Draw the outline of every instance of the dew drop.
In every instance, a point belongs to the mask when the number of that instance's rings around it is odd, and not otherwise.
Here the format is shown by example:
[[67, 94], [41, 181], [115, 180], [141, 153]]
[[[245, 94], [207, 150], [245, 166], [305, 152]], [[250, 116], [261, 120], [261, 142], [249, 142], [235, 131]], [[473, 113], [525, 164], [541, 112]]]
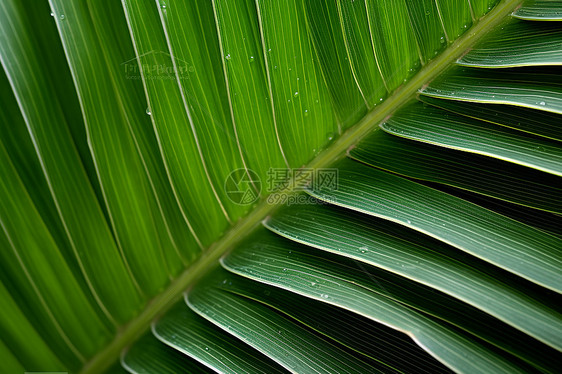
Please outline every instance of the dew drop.
[[294, 97], [296, 97], [300, 94], [299, 93], [298, 91], [294, 93]]
[[50, 14], [51, 17], [54, 17], [54, 13], [52, 11]]
[[325, 299], [329, 298], [329, 295], [325, 294], [321, 294], [321, 297]]
[[208, 351], [210, 349], [207, 347], [205, 347], [205, 350]]
[[61, 14], [60, 17], [61, 20], [65, 19], [65, 15], [63, 14]]
[[304, 116], [308, 116], [309, 114], [307, 109], [305, 109], [304, 112]]
[[249, 61], [251, 63], [253, 63], [255, 59], [254, 56], [250, 56]]
[[227, 59], [225, 60], [231, 60], [231, 55], [229, 54], [227, 54], [225, 58]]
[[147, 115], [151, 116], [152, 113], [151, 112], [149, 108], [147, 106], [146, 113]]
[[407, 223], [410, 224], [411, 224], [411, 221], [410, 220], [406, 220]]
[[368, 250], [369, 249], [365, 246], [363, 246], [359, 248], [361, 253], [366, 253]]
[[543, 101], [542, 100], [539, 104], [539, 105], [544, 106], [547, 104]]
[[383, 100], [382, 96], [379, 100], [381, 103]]

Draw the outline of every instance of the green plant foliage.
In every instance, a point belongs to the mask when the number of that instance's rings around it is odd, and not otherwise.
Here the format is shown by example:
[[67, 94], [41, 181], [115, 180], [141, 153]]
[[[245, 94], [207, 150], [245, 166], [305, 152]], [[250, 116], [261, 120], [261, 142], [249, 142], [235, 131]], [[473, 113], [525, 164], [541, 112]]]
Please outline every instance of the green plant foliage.
[[121, 373], [419, 373], [557, 373], [562, 365], [562, 89], [561, 78], [562, 2], [542, 0], [161, 0], [149, 1], [3, 0], [0, 7], [0, 373], [44, 372]]

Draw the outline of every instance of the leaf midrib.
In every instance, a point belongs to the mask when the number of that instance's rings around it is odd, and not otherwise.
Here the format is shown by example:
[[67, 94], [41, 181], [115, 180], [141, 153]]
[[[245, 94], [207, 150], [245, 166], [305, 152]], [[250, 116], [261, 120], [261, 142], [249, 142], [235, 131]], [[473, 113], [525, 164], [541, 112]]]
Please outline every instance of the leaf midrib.
[[[168, 310], [182, 295], [186, 290], [211, 269], [218, 265], [218, 259], [259, 226], [262, 220], [272, 213], [283, 204], [271, 205], [264, 199], [250, 214], [242, 219], [204, 252], [199, 259], [190, 266], [163, 291], [148, 303], [138, 316], [120, 328], [115, 338], [82, 367], [81, 373], [86, 374], [102, 372], [118, 359], [122, 351], [148, 329], [154, 319]], [[365, 115], [365, 117], [339, 137], [333, 144], [323, 151], [308, 164], [307, 168], [319, 168], [328, 166], [339, 158], [345, 155], [347, 150], [372, 131], [377, 130], [379, 124], [403, 105], [415, 97], [419, 88], [427, 84], [454, 62], [483, 36], [497, 25], [517, 7], [524, 0], [503, 0], [493, 9], [439, 55], [427, 64], [404, 85], [400, 87], [381, 104]], [[281, 193], [293, 194], [294, 183], [290, 183]]]

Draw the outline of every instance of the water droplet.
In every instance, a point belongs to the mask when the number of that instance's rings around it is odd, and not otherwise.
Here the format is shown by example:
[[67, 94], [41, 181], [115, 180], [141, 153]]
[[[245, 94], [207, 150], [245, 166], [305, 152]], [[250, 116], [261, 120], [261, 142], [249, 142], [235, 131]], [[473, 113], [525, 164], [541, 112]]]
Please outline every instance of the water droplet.
[[543, 101], [542, 101], [538, 103], [540, 104], [538, 105], [544, 106], [547, 104]]
[[283, 268], [283, 271], [287, 271], [287, 269], [285, 268]]
[[227, 54], [225, 58], [227, 59], [225, 60], [231, 60], [231, 55], [229, 54]]
[[274, 69], [278, 69], [278, 66], [274, 66]]
[[273, 50], [270, 48], [269, 47], [268, 52], [271, 52]]
[[195, 70], [194, 66], [190, 66], [188, 70], [190, 71], [188, 72], [194, 72]]
[[368, 251], [368, 247], [364, 246], [363, 246], [359, 248], [361, 253], [366, 253]]
[[309, 114], [307, 109], [305, 109], [304, 112], [304, 116], [308, 116]]
[[52, 11], [50, 14], [51, 17], [54, 17], [54, 13]]
[[149, 108], [147, 106], [146, 113], [147, 115], [151, 116], [152, 113], [151, 112]]
[[299, 95], [298, 91], [294, 93], [294, 97], [297, 97]]
[[463, 27], [466, 29], [468, 26], [465, 24]]
[[329, 295], [325, 294], [321, 294], [321, 297], [325, 299], [329, 298]]
[[210, 349], [207, 347], [205, 347], [205, 350], [208, 351]]
[[255, 59], [254, 56], [250, 56], [249, 61], [251, 63], [253, 63]]
[[65, 19], [65, 15], [63, 14], [61, 14], [60, 17], [61, 20]]
[[411, 221], [410, 220], [406, 220], [407, 223], [410, 224], [411, 224]]
[[382, 96], [379, 100], [381, 103], [383, 100]]
[[317, 284], [315, 282], [311, 282], [311, 286], [315, 286]]

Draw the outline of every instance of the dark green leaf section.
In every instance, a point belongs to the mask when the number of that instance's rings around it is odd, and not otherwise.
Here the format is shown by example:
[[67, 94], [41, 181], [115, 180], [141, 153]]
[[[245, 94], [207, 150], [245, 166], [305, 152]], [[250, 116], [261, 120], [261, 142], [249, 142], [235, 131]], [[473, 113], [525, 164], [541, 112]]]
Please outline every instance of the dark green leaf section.
[[491, 158], [448, 149], [440, 149], [434, 146], [389, 135], [381, 131], [374, 134], [362, 142], [350, 152], [350, 157], [370, 165], [405, 176], [421, 180], [440, 183], [529, 207], [546, 211], [562, 213], [562, 202], [558, 197], [562, 192], [562, 180], [558, 177], [517, 165], [511, 164]]
[[300, 322], [317, 332], [335, 341], [356, 352], [379, 362], [372, 363], [384, 371], [414, 372], [416, 368], [423, 367], [434, 372], [449, 372], [444, 366], [427, 354], [408, 337], [385, 326], [340, 308], [304, 297], [279, 288], [256, 282], [223, 270], [219, 280], [218, 287], [226, 290], [260, 302], [274, 308], [279, 311]]
[[558, 197], [562, 192], [562, 180], [558, 177], [517, 165], [511, 164], [491, 158], [447, 149], [440, 149], [434, 146], [389, 135], [381, 131], [374, 134], [362, 142], [350, 152], [350, 157], [367, 164], [405, 176], [421, 180], [440, 183], [500, 199], [525, 206], [550, 212], [562, 213], [562, 203]]
[[346, 373], [369, 372], [375, 373], [379, 372], [365, 362], [329, 342], [322, 339], [299, 324], [286, 318], [262, 304], [250, 300], [213, 287], [201, 287], [193, 289], [189, 294], [187, 301], [189, 306], [197, 313], [266, 355], [288, 370], [294, 373], [309, 372], [333, 372]]
[[[265, 233], [256, 240], [241, 246], [222, 260], [223, 266], [228, 270], [259, 282], [274, 285], [298, 294], [347, 309], [407, 334], [432, 355], [452, 369], [460, 371], [491, 370], [495, 372], [518, 370], [494, 352], [487, 349], [478, 342], [469, 340], [463, 333], [459, 333], [448, 325], [440, 323], [380, 293], [393, 294], [393, 289], [401, 294], [407, 294], [423, 303], [423, 294], [380, 277], [376, 269], [367, 269], [357, 262], [331, 258], [298, 244], [288, 242], [284, 239]], [[467, 357], [459, 353], [466, 352]]]
[[562, 126], [558, 125], [562, 122], [562, 115], [553, 113], [543, 112], [534, 109], [505, 105], [492, 105], [435, 98], [428, 96], [420, 95], [419, 99], [423, 102], [464, 116], [506, 127], [523, 132], [555, 140], [562, 141]]
[[481, 121], [477, 121], [418, 103], [415, 103], [403, 109], [382, 124], [381, 128], [388, 133], [413, 140], [448, 148], [483, 155], [521, 165], [559, 176], [562, 176], [562, 145], [557, 142], [529, 136]]
[[394, 175], [348, 160], [338, 162], [339, 172], [338, 190], [309, 190], [312, 195], [325, 201], [393, 221], [429, 235], [498, 266], [504, 269], [550, 289], [561, 292], [560, 282], [562, 257], [558, 239], [540, 231], [444, 193]]
[[209, 322], [188, 308], [185, 302], [181, 301], [175, 306], [162, 318], [153, 324], [152, 331], [155, 336], [168, 346], [190, 357], [215, 371], [225, 373], [281, 373], [286, 372], [265, 356]]
[[499, 26], [497, 30], [485, 38], [460, 59], [456, 62], [460, 65], [478, 67], [494, 68], [547, 65], [562, 65], [562, 25], [555, 23], [539, 23], [516, 20], [509, 20]]
[[514, 12], [513, 16], [524, 20], [535, 21], [562, 21], [562, 5], [559, 1], [547, 0], [526, 0], [521, 7]]
[[212, 373], [213, 371], [206, 368], [179, 352], [168, 347], [150, 334], [145, 334], [126, 352], [121, 359], [122, 366], [129, 372], [135, 374], [148, 373], [171, 374], [195, 374]]
[[440, 76], [419, 92], [423, 95], [438, 98], [478, 103], [501, 104], [506, 104], [545, 111], [553, 113], [562, 114], [562, 80], [557, 70], [553, 69], [549, 71], [545, 69], [529, 69], [521, 70], [515, 69], [505, 70], [500, 73], [486, 69], [473, 69], [461, 67], [454, 67], [448, 72]]
[[[491, 266], [459, 253], [452, 248], [410, 231], [405, 231], [396, 224], [330, 206], [309, 206], [289, 208], [264, 222], [267, 228], [290, 239], [322, 250], [369, 264], [441, 291], [481, 310], [486, 313], [474, 313], [458, 302], [444, 301], [443, 305], [447, 305], [458, 312], [448, 314], [438, 310], [443, 316], [439, 316], [476, 335], [540, 367], [551, 360], [550, 356], [556, 356], [556, 351], [535, 343], [526, 334], [518, 333], [517, 345], [513, 343], [514, 331], [485, 315], [494, 316], [512, 326], [536, 337], [543, 339], [551, 326], [557, 326], [562, 317], [556, 310], [556, 306], [545, 296], [534, 299], [532, 295], [541, 295], [533, 286], [523, 290], [520, 283], [512, 282], [513, 278]], [[406, 283], [398, 278], [393, 283]], [[521, 349], [521, 341], [525, 341], [525, 349]], [[549, 354], [543, 354], [545, 347]], [[430, 306], [425, 309], [432, 313]]]

